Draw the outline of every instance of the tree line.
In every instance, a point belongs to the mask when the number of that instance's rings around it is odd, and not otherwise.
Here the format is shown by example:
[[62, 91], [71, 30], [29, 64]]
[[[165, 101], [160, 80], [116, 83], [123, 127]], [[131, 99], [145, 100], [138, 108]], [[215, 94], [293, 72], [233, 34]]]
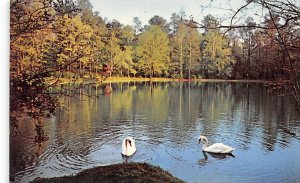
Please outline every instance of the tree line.
[[[270, 31], [264, 30], [256, 30], [252, 28], [245, 28], [225, 34], [220, 28], [216, 28], [219, 24], [218, 19], [211, 15], [205, 16], [201, 23], [211, 28], [202, 30], [195, 28], [195, 23], [182, 12], [172, 14], [169, 21], [157, 15], [153, 16], [144, 27], [138, 17], [133, 18], [133, 26], [128, 25], [124, 26], [116, 20], [108, 21], [100, 16], [98, 12], [93, 11], [92, 6], [88, 0], [79, 0], [75, 3], [71, 1], [59, 1], [55, 3], [49, 0], [27, 1], [16, 1], [11, 1], [11, 35], [12, 39], [11, 48], [14, 58], [11, 58], [11, 71], [16, 75], [23, 73], [31, 74], [42, 68], [48, 71], [53, 78], [69, 78], [88, 76], [93, 77], [97, 74], [103, 74], [103, 70], [108, 68], [110, 76], [152, 77], [187, 78], [264, 79], [274, 79], [277, 72], [277, 65], [274, 56], [280, 54], [270, 35], [274, 34], [274, 30]], [[269, 16], [265, 16], [265, 27], [273, 26]], [[246, 25], [255, 24], [250, 16], [246, 21]]]

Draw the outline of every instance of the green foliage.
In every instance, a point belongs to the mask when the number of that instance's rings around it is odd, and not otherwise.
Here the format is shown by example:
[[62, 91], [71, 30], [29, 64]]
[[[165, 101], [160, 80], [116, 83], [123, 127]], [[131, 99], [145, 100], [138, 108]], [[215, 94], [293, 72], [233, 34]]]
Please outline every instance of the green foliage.
[[85, 64], [89, 62], [91, 58], [90, 56], [92, 52], [92, 48], [90, 42], [91, 42], [91, 38], [93, 31], [89, 25], [84, 25], [81, 20], [81, 19], [78, 15], [73, 18], [70, 18], [66, 16], [60, 18], [58, 22], [56, 27], [57, 31], [54, 47], [55, 48], [54, 52], [57, 53], [56, 61], [56, 65], [59, 69], [66, 65], [70, 65], [76, 62], [80, 64]]
[[232, 63], [233, 65], [232, 60], [233, 61], [231, 48], [228, 45], [228, 40], [221, 34], [218, 31], [214, 30], [209, 30], [204, 37], [204, 39], [207, 43], [203, 50], [204, 57], [203, 58], [209, 70], [207, 71], [214, 73], [224, 75], [230, 74], [231, 73], [226, 73], [226, 68], [228, 68]]
[[115, 69], [118, 70], [121, 75], [123, 74], [121, 73], [127, 73], [128, 77], [131, 74], [135, 75], [138, 72], [133, 68], [134, 64], [132, 60], [132, 50], [131, 46], [127, 46], [123, 48], [125, 49], [123, 50], [122, 50], [116, 55], [114, 59], [115, 59], [116, 63]]
[[188, 71], [188, 77], [190, 80], [191, 76], [191, 72], [194, 73], [200, 72], [198, 68], [197, 70], [197, 66], [199, 66], [200, 52], [200, 37], [198, 32], [196, 29], [189, 27], [187, 27], [187, 33], [185, 37], [185, 51], [186, 55], [185, 57], [186, 63], [186, 67]]
[[177, 27], [177, 32], [175, 33], [174, 40], [174, 45], [173, 49], [174, 51], [173, 58], [175, 61], [175, 63], [177, 59], [178, 60], [179, 72], [179, 77], [182, 78], [183, 78], [183, 67], [184, 43], [184, 38], [185, 38], [187, 33], [186, 30], [187, 29], [186, 25], [182, 22], [178, 22]]
[[145, 76], [153, 77], [154, 76], [160, 76], [163, 74], [167, 75], [168, 68], [169, 64], [169, 51], [170, 53], [169, 44], [168, 46], [169, 42], [167, 35], [160, 27], [156, 25], [152, 25], [140, 36], [137, 44], [136, 53], [138, 60], [138, 68], [143, 72]]
[[107, 53], [107, 58], [108, 64], [112, 70], [112, 72], [114, 72], [116, 64], [117, 64], [117, 60], [116, 59], [121, 52], [122, 51], [120, 46], [121, 40], [117, 37], [118, 35], [118, 29], [110, 28], [110, 30], [108, 30], [108, 36], [109, 36], [107, 44], [105, 49]]
[[181, 78], [186, 77], [190, 78], [191, 74], [191, 72], [196, 72], [198, 71], [196, 66], [199, 65], [198, 60], [199, 62], [200, 54], [200, 37], [198, 32], [197, 29], [192, 28], [187, 25], [190, 21], [183, 21], [177, 20], [179, 21], [173, 20], [177, 24], [173, 25], [176, 28], [174, 33], [172, 35], [172, 43], [171, 41], [172, 51], [173, 71], [173, 75], [174, 75]]
[[133, 27], [132, 27], [128, 25], [126, 26], [122, 29], [121, 37], [120, 35], [122, 41], [121, 44], [122, 45], [126, 45], [128, 46], [133, 44], [134, 36], [134, 31]]

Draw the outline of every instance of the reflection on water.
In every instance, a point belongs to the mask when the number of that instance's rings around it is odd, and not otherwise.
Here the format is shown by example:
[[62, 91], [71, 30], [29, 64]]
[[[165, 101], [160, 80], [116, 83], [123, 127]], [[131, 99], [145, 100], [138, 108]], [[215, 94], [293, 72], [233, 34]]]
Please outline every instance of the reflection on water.
[[[10, 168], [11, 178], [18, 182], [28, 182], [38, 177], [45, 177], [62, 176], [78, 172], [84, 169], [96, 166], [132, 161], [139, 162], [147, 162], [162, 167], [178, 177], [188, 182], [296, 182], [300, 180], [300, 143], [298, 139], [300, 135], [300, 122], [291, 100], [269, 93], [263, 84], [251, 83], [201, 83], [197, 82], [145, 83], [119, 83], [109, 85], [110, 92], [106, 92], [107, 86], [88, 85], [80, 89], [81, 95], [77, 95], [73, 98], [67, 97], [60, 97], [61, 106], [58, 110], [55, 117], [47, 118], [44, 125], [50, 139], [42, 145], [34, 144], [32, 139], [34, 135], [30, 121], [25, 119], [20, 126], [23, 135], [12, 135], [10, 142]], [[202, 146], [198, 144], [198, 138], [200, 134], [207, 136], [212, 143], [220, 142], [236, 148], [232, 156], [219, 156], [202, 152]], [[129, 135], [135, 137], [136, 141], [137, 151], [132, 157], [124, 159], [121, 154], [121, 144], [124, 137]], [[95, 95], [100, 97], [89, 97], [85, 94]]]
[[219, 154], [206, 152], [202, 151], [203, 155], [203, 158], [199, 160], [199, 165], [201, 166], [205, 166], [207, 162], [208, 163], [211, 162], [207, 160], [210, 158], [210, 159], [214, 159], [214, 158], [218, 160], [220, 160], [232, 157], [232, 158], [236, 158], [235, 157], [232, 153]]

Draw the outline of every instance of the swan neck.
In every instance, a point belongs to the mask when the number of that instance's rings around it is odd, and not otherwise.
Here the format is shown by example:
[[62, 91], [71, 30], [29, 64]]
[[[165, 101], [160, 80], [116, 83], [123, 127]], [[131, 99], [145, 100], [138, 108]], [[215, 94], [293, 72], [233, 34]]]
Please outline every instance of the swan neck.
[[125, 153], [127, 156], [127, 138], [125, 141]]
[[203, 151], [206, 147], [207, 149], [208, 143], [205, 139], [203, 146], [202, 150], [203, 148]]

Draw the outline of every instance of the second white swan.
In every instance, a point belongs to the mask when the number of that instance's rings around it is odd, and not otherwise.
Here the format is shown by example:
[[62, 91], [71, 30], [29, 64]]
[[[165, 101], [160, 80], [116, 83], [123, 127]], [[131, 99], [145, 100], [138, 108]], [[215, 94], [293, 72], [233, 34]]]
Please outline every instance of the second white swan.
[[234, 150], [236, 149], [229, 146], [225, 145], [222, 143], [216, 143], [209, 146], [208, 145], [208, 139], [204, 136], [201, 135], [199, 138], [199, 143], [204, 143], [202, 150], [206, 152], [215, 153], [232, 153], [233, 149]]

